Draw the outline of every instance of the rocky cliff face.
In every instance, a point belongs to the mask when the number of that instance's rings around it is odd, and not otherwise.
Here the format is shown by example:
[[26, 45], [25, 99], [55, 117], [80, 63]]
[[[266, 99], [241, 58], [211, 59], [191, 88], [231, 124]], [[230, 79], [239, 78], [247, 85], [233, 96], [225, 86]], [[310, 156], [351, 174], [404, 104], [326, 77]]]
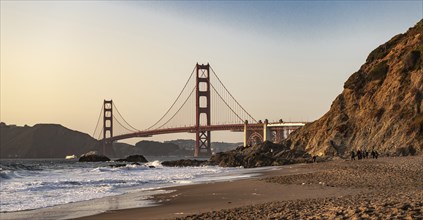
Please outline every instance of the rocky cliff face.
[[391, 154], [421, 154], [423, 150], [423, 26], [423, 19], [405, 33], [396, 36], [370, 53], [365, 64], [345, 82], [343, 91], [333, 102], [328, 112], [321, 118], [296, 131], [283, 143], [293, 149], [304, 150], [313, 155], [346, 155], [352, 150], [363, 149], [372, 150], [372, 149]]
[[32, 127], [28, 126], [23, 127], [11, 125], [7, 125], [4, 123], [0, 123], [0, 158], [65, 158], [65, 156], [74, 154], [78, 156], [92, 150], [100, 150], [96, 148], [97, 141], [87, 134], [71, 130], [60, 125], [52, 124], [38, 124]]

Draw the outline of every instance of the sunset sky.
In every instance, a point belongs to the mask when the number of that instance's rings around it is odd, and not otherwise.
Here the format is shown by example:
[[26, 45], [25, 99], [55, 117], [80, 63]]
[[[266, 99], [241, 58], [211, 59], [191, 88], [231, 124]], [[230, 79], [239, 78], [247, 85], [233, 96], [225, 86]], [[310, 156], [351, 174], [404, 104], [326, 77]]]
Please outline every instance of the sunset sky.
[[[314, 121], [328, 111], [332, 101], [343, 90], [343, 84], [351, 74], [359, 69], [371, 51], [398, 33], [402, 33], [423, 18], [423, 1], [334, 1], [202, 2], [86, 1], [2, 1], [1, 7], [1, 121], [8, 124], [29, 125], [40, 123], [58, 123], [72, 129], [92, 134], [104, 99], [113, 99], [126, 120], [138, 129], [145, 129], [161, 117], [177, 96], [196, 63], [210, 63], [223, 82], [240, 103], [257, 119], [296, 121]], [[242, 141], [242, 133], [231, 134], [220, 132], [213, 136], [213, 141]], [[149, 139], [159, 141], [176, 138], [194, 138], [193, 134], [157, 136]]]

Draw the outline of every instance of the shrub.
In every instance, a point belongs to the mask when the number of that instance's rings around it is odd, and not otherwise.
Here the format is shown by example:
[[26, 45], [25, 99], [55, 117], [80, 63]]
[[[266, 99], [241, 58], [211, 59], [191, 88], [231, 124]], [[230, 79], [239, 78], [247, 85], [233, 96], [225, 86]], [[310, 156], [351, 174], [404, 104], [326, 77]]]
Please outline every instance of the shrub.
[[421, 53], [422, 52], [418, 50], [414, 50], [405, 56], [404, 63], [404, 70], [407, 71], [411, 71], [420, 69], [422, 64]]
[[365, 82], [363, 73], [360, 69], [360, 71], [356, 72], [350, 76], [346, 82], [344, 84], [344, 88], [347, 89], [354, 89], [358, 90], [362, 88], [363, 87]]
[[366, 62], [372, 62], [372, 61], [384, 58], [389, 52], [392, 48], [395, 45], [399, 42], [404, 35], [403, 34], [399, 34], [395, 36], [385, 44], [381, 45], [371, 52], [366, 60]]
[[378, 63], [370, 72], [368, 75], [368, 78], [371, 80], [384, 80], [389, 70], [389, 66], [386, 61], [385, 61]]

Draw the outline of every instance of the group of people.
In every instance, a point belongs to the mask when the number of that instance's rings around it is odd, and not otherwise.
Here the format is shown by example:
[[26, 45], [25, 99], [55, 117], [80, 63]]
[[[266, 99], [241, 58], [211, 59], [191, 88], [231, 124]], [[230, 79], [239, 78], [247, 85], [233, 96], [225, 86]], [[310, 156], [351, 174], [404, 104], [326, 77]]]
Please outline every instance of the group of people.
[[[357, 152], [351, 151], [351, 160], [355, 160], [355, 157], [359, 158], [357, 159], [359, 160], [369, 158], [369, 152], [365, 150], [361, 151], [362, 150], [357, 150]], [[376, 150], [372, 150], [371, 153], [370, 153], [373, 159], [377, 159], [379, 155], [379, 154]]]

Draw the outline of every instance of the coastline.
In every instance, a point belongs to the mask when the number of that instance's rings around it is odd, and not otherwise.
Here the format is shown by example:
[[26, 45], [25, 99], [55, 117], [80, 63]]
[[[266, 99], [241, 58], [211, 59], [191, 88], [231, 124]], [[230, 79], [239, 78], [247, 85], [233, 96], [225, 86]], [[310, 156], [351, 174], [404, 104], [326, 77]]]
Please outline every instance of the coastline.
[[[95, 215], [116, 210], [123, 210], [137, 208], [141, 208], [160, 205], [154, 197], [156, 195], [164, 195], [172, 192], [176, 188], [183, 186], [189, 186], [201, 184], [205, 184], [204, 179], [196, 182], [179, 183], [179, 185], [165, 185], [155, 188], [143, 189], [135, 190], [129, 193], [81, 201], [74, 202], [52, 206], [34, 209], [10, 212], [0, 212], [0, 219], [43, 219], [72, 219]], [[232, 181], [251, 178], [261, 175], [261, 173], [276, 169], [275, 167], [260, 167], [262, 168], [240, 169], [236, 171], [222, 174], [210, 174], [211, 180], [207, 183]]]
[[[70, 219], [76, 218], [84, 220], [101, 219], [209, 219], [227, 218], [231, 219], [296, 218], [307, 219], [312, 217], [319, 218], [366, 218], [370, 216], [377, 218], [406, 218], [413, 219], [423, 217], [423, 177], [423, 156], [391, 157], [353, 161], [339, 159], [329, 162], [309, 164], [299, 164], [276, 167], [268, 167], [245, 170], [254, 172], [258, 175], [248, 178], [226, 181], [177, 186], [148, 191], [149, 194], [138, 193], [115, 196], [47, 208], [40, 210], [27, 211], [25, 216], [35, 219]], [[141, 201], [148, 201], [147, 207], [134, 208]]]
[[412, 156], [408, 157], [390, 157], [353, 161], [340, 159], [322, 163], [289, 165], [280, 167], [276, 170], [263, 171], [261, 176], [242, 180], [168, 188], [174, 192], [153, 196], [153, 200], [158, 202], [159, 206], [123, 210], [111, 211], [97, 215], [80, 218], [84, 220], [109, 219], [279, 219], [283, 218], [294, 219], [359, 219], [374, 218], [419, 219], [423, 218], [423, 156]]
[[280, 175], [291, 175], [308, 173], [313, 171], [302, 164], [282, 166], [277, 170], [263, 170], [260, 176], [238, 180], [181, 186], [172, 187], [165, 189], [171, 191], [170, 193], [154, 195], [152, 200], [157, 201], [159, 205], [149, 207], [109, 211], [101, 214], [79, 218], [83, 220], [110, 219], [172, 219], [214, 211], [261, 204], [266, 202], [281, 201], [287, 201], [297, 199], [322, 198], [329, 196], [343, 196], [353, 194], [358, 190], [351, 190], [343, 191], [333, 187], [326, 187], [318, 185], [297, 186], [293, 185], [287, 186], [275, 183], [268, 183], [262, 180], [262, 178]]

